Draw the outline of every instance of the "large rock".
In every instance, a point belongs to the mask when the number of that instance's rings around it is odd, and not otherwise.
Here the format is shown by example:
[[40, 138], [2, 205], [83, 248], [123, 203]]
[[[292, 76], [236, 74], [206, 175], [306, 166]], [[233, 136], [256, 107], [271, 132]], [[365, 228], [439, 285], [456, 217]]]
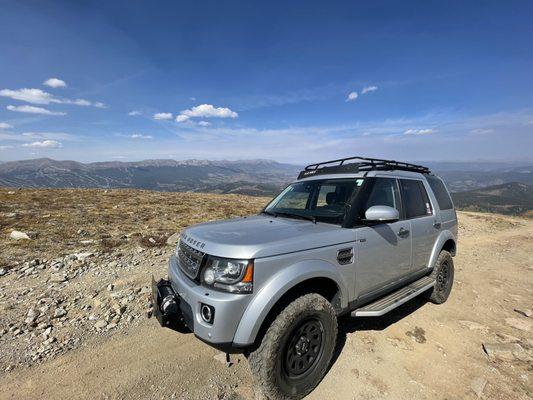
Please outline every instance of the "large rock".
[[25, 319], [25, 323], [29, 325], [33, 325], [35, 322], [38, 316], [38, 313], [32, 308], [31, 307], [28, 311], [26, 321]]
[[81, 261], [85, 260], [85, 259], [93, 256], [95, 254], [91, 252], [82, 252], [80, 253], [76, 253], [72, 254], [76, 259]]
[[55, 311], [53, 317], [56, 318], [60, 318], [66, 315], [67, 313], [67, 312], [64, 308], [60, 307], [57, 307]]
[[95, 325], [94, 325], [97, 330], [100, 330], [106, 327], [107, 326], [107, 322], [104, 320], [100, 320], [96, 322]]
[[172, 235], [166, 240], [166, 244], [171, 246], [175, 246], [177, 243], [180, 237], [180, 233], [178, 232]]
[[486, 353], [491, 360], [514, 361], [518, 360], [523, 361], [529, 361], [531, 358], [523, 348], [517, 343], [484, 343], [483, 348]]
[[30, 238], [27, 233], [26, 233], [19, 231], [13, 230], [10, 234], [10, 239], [17, 240], [17, 241], [22, 240], [30, 240]]

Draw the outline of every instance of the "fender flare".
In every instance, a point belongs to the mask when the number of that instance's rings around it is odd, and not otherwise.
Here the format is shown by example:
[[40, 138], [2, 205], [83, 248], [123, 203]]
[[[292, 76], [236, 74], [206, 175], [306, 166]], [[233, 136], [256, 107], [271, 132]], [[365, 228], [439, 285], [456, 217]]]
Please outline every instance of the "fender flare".
[[328, 278], [335, 282], [340, 292], [340, 298], [341, 308], [346, 308], [348, 305], [348, 291], [347, 286], [338, 270], [331, 264], [325, 261], [313, 260], [308, 260], [299, 262], [281, 270], [270, 278], [266, 284], [255, 295], [253, 299], [248, 305], [241, 318], [234, 336], [233, 342], [236, 347], [244, 347], [254, 343], [259, 330], [268, 314], [281, 297], [291, 289], [300, 283], [313, 278]]
[[452, 232], [447, 230], [441, 232], [437, 238], [433, 247], [428, 265], [428, 268], [433, 268], [442, 249], [444, 245], [447, 241], [451, 239], [456, 245], [456, 239]]

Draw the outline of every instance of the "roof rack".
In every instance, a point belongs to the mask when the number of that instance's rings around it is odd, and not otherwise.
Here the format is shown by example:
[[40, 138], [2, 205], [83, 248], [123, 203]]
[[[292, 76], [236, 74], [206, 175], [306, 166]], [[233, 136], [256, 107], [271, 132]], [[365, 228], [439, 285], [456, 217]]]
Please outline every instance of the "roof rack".
[[[419, 165], [397, 161], [362, 157], [355, 156], [341, 159], [334, 160], [313, 164], [306, 166], [304, 170], [299, 173], [298, 179], [302, 179], [310, 176], [326, 174], [351, 173], [355, 173], [363, 171], [380, 170], [398, 170], [415, 172], [427, 174], [431, 172], [429, 168]], [[344, 163], [347, 161], [353, 161], [349, 163]]]

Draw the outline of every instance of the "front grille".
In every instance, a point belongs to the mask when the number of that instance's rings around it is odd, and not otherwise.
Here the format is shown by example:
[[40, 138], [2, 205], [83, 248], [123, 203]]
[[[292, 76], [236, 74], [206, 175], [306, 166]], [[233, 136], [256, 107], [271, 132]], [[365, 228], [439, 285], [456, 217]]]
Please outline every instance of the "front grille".
[[197, 278], [203, 260], [206, 254], [182, 242], [180, 242], [178, 250], [178, 263], [182, 271], [189, 277], [193, 280]]

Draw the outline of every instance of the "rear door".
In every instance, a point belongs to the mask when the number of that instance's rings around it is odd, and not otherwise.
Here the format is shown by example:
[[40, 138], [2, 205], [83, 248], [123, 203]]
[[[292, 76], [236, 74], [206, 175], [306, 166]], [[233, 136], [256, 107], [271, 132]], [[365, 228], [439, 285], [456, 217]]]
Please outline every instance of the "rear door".
[[433, 245], [439, 232], [440, 222], [436, 217], [423, 180], [402, 178], [400, 181], [401, 192], [405, 218], [411, 224], [412, 250], [412, 261], [411, 272], [416, 272], [421, 270], [427, 268]]
[[[356, 228], [356, 239], [357, 243], [356, 252], [356, 296], [363, 296], [382, 289], [388, 285], [397, 281], [410, 272], [411, 264], [411, 222], [406, 219], [391, 223], [384, 223]], [[400, 195], [398, 184], [396, 178], [383, 178], [378, 177], [369, 179], [373, 179], [373, 186], [369, 189], [368, 196], [363, 202], [360, 217], [364, 218], [364, 212], [370, 207], [376, 205], [383, 205], [395, 208], [402, 214]]]

